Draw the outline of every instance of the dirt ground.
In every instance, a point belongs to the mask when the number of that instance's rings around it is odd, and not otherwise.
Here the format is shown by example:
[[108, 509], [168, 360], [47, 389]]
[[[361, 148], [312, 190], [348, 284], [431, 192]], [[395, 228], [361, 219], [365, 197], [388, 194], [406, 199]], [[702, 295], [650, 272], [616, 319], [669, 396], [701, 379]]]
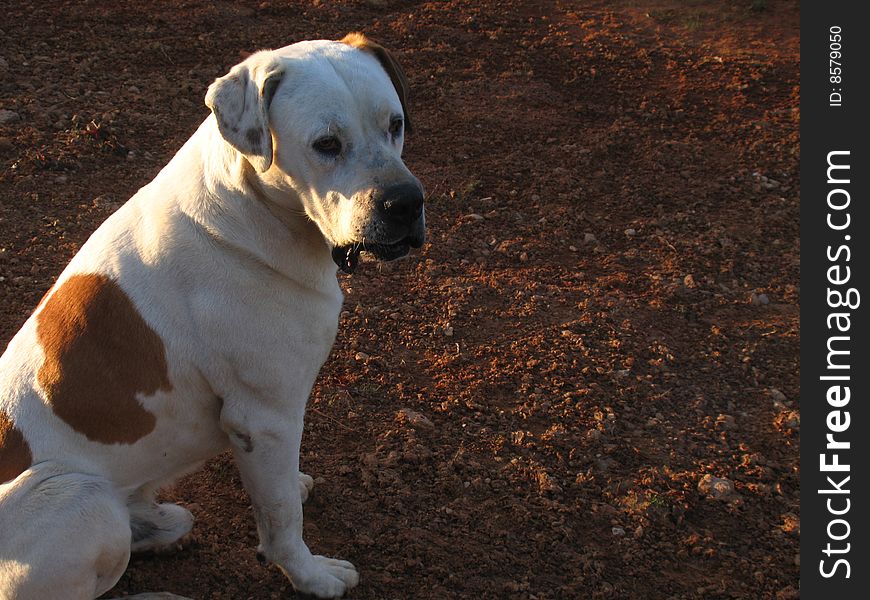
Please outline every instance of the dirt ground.
[[[385, 0], [210, 2], [3, 1], [0, 36], [0, 306], [0, 343], [5, 345], [92, 230], [161, 168], [206, 115], [204, 89], [251, 50], [363, 30], [395, 52], [410, 78], [416, 131], [406, 144], [406, 161], [428, 189], [429, 244], [408, 259], [386, 265], [364, 262], [354, 276], [339, 276], [347, 295], [338, 339], [309, 404], [301, 465], [318, 483], [305, 509], [307, 542], [317, 552], [352, 560], [362, 571], [356, 599], [529, 598], [672, 599], [797, 598], [799, 562], [799, 12], [797, 0], [458, 1], [404, 2]], [[165, 494], [196, 514], [195, 540], [178, 554], [134, 557], [113, 595], [166, 590], [200, 599], [293, 598], [292, 589], [278, 569], [257, 562], [253, 515], [230, 457], [224, 454]]]

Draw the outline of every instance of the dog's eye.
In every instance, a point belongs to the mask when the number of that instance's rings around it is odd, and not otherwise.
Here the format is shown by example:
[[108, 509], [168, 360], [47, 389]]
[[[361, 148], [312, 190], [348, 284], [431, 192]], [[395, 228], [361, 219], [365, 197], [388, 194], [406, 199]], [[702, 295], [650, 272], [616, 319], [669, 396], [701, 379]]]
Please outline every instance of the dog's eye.
[[336, 136], [328, 136], [319, 139], [313, 143], [313, 148], [320, 154], [330, 157], [336, 157], [341, 153], [342, 147], [341, 141]]
[[396, 117], [391, 120], [389, 128], [389, 132], [392, 137], [397, 137], [402, 134], [403, 124], [403, 119]]

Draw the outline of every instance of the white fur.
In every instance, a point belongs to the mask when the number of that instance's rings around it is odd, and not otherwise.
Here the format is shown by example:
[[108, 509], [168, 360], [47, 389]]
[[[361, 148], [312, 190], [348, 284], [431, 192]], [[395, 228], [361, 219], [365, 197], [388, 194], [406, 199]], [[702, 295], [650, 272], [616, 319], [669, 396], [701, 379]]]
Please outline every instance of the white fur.
[[[221, 115], [221, 128], [212, 113], [157, 177], [114, 214], [91, 237], [60, 276], [56, 288], [72, 275], [98, 273], [114, 278], [164, 343], [172, 389], [137, 399], [156, 419], [156, 429], [134, 443], [109, 445], [90, 441], [53, 413], [36, 378], [43, 356], [36, 330], [38, 311], [28, 320], [0, 359], [0, 409], [9, 415], [30, 445], [34, 466], [0, 488], [0, 598], [92, 599], [112, 587], [125, 569], [130, 550], [130, 523], [156, 523], [161, 531], [133, 549], [150, 548], [175, 541], [191, 530], [191, 513], [176, 505], [155, 505], [155, 490], [230, 446], [255, 509], [262, 553], [281, 567], [297, 590], [325, 598], [341, 596], [359, 580], [352, 564], [312, 554], [302, 538], [302, 504], [314, 482], [298, 468], [305, 405], [316, 376], [334, 341], [342, 299], [330, 248], [364, 239], [377, 240], [386, 235], [372, 205], [378, 187], [398, 181], [416, 181], [401, 161], [402, 138], [389, 135], [389, 121], [403, 109], [387, 74], [372, 55], [341, 43], [317, 41], [254, 54], [210, 87], [206, 102]], [[337, 133], [350, 150], [338, 160], [326, 160], [311, 148], [317, 137]], [[275, 93], [268, 111], [261, 103], [267, 81]], [[253, 144], [246, 130], [262, 128], [262, 145]]]

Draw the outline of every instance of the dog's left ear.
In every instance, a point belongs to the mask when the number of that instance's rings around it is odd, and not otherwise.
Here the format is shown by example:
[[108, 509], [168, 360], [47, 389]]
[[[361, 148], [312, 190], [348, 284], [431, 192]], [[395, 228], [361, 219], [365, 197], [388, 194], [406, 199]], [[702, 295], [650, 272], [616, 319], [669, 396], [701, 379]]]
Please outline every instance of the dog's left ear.
[[215, 115], [219, 130], [223, 138], [246, 157], [258, 172], [265, 172], [271, 165], [273, 158], [273, 147], [268, 114], [271, 101], [283, 74], [282, 63], [267, 51], [253, 54], [240, 64], [233, 67], [227, 75], [217, 79], [209, 87], [204, 101]]
[[380, 63], [389, 76], [398, 95], [403, 109], [404, 126], [406, 133], [412, 133], [413, 129], [408, 112], [408, 100], [410, 89], [407, 78], [402, 69], [391, 53], [378, 43], [366, 37], [363, 33], [354, 32], [346, 35], [340, 42], [350, 45], [373, 55]]

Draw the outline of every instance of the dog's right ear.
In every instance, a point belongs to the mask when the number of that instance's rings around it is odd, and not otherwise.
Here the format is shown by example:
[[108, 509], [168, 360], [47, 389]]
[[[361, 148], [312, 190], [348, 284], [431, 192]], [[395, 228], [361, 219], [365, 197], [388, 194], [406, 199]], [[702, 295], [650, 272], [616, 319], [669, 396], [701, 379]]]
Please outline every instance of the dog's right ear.
[[220, 133], [225, 140], [245, 156], [258, 172], [265, 172], [271, 165], [273, 158], [273, 146], [268, 114], [269, 106], [283, 75], [282, 63], [267, 51], [253, 54], [240, 64], [233, 67], [228, 74], [216, 80], [209, 86], [204, 102], [214, 113]]

